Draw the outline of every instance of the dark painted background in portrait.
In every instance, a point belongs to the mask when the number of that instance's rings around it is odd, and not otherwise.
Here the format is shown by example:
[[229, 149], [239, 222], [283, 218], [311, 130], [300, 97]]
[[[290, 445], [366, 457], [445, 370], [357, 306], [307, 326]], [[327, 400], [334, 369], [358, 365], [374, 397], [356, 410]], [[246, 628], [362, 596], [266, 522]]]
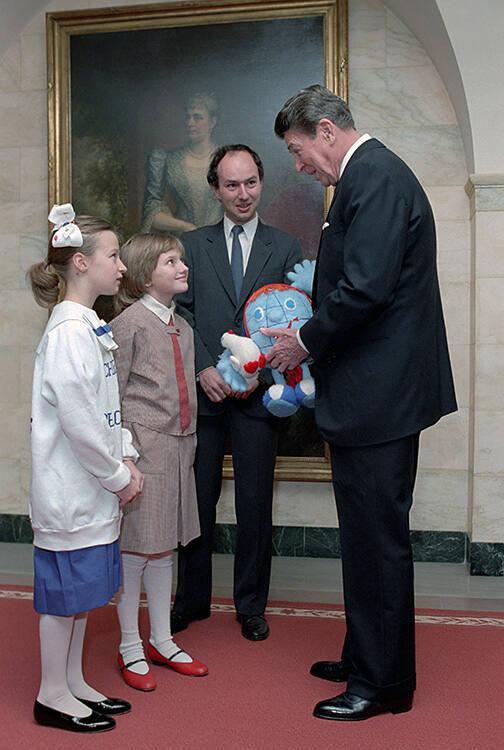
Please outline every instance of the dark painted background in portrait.
[[285, 99], [304, 85], [324, 81], [322, 17], [299, 18], [75, 36], [71, 40], [72, 184], [72, 193], [76, 208], [106, 214], [128, 235], [140, 227], [147, 156], [153, 147], [178, 148], [184, 141], [184, 100], [194, 92], [215, 92], [219, 102], [219, 119], [214, 135], [215, 143], [244, 142], [259, 152], [265, 165], [265, 181], [260, 214], [264, 220], [297, 235], [300, 239], [307, 257], [315, 257], [323, 212], [323, 191], [313, 180], [295, 175], [285, 148], [273, 133], [274, 117]]
[[[192, 93], [214, 92], [219, 102], [219, 118], [214, 134], [215, 143], [244, 142], [260, 153], [265, 169], [263, 196], [259, 213], [264, 221], [296, 235], [300, 240], [306, 257], [315, 258], [323, 215], [323, 188], [304, 175], [296, 175], [285, 147], [274, 135], [273, 126], [276, 113], [285, 100], [303, 86], [325, 80], [322, 17], [309, 17], [79, 35], [71, 37], [72, 198], [77, 211], [100, 215], [112, 221], [125, 238], [140, 228], [144, 193], [146, 160], [153, 147], [178, 148], [185, 142], [184, 102]], [[323, 444], [315, 427], [312, 413], [303, 409], [282, 424], [280, 456], [323, 456]]]

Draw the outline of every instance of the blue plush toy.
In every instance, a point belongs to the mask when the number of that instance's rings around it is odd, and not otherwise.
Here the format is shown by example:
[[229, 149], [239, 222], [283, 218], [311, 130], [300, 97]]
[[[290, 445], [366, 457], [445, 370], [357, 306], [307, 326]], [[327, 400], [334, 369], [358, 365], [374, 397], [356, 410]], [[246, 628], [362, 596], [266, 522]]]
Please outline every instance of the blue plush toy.
[[[232, 340], [232, 350], [227, 347], [216, 366], [223, 378], [235, 391], [244, 392], [251, 387], [251, 378], [243, 376], [254, 367], [254, 376], [262, 364], [266, 355], [273, 345], [274, 341], [261, 333], [260, 328], [300, 328], [312, 315], [311, 299], [308, 295], [311, 291], [313, 282], [314, 262], [306, 260], [295, 266], [293, 271], [287, 275], [292, 284], [268, 284], [257, 290], [246, 303], [244, 313], [244, 326], [246, 337], [242, 344], [239, 340], [245, 338], [236, 336]], [[263, 399], [264, 406], [275, 416], [284, 417], [294, 414], [301, 405], [312, 408], [314, 404], [315, 392], [314, 383], [307, 365], [304, 361], [299, 367], [281, 374], [277, 369], [271, 369], [275, 383], [265, 393]], [[256, 349], [251, 349], [250, 342], [255, 343]], [[223, 347], [227, 345], [223, 336]]]

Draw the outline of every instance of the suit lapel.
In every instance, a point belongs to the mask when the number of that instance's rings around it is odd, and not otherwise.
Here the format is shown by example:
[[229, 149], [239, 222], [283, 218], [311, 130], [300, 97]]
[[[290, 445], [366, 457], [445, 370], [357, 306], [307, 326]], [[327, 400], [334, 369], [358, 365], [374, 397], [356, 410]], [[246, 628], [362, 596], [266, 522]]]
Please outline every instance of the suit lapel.
[[[357, 160], [368, 151], [378, 148], [384, 148], [383, 144], [374, 137], [363, 143], [359, 147], [352, 155], [343, 173], [341, 180], [335, 186], [333, 196], [327, 215], [326, 221], [329, 221], [331, 213], [337, 198], [338, 192], [341, 193], [341, 181], [343, 181], [348, 173], [348, 168], [353, 162]], [[312, 298], [313, 308], [316, 309], [317, 305], [317, 292], [318, 270], [318, 260], [320, 253], [322, 241], [323, 230], [322, 229], [317, 255], [317, 262], [315, 268], [312, 292]]]
[[253, 242], [237, 306], [238, 309], [245, 303], [249, 296], [259, 275], [272, 254], [272, 245], [273, 241], [268, 227], [263, 224], [259, 220]]
[[[318, 271], [318, 263], [322, 242], [322, 238], [324, 230], [323, 228], [321, 231], [318, 248], [313, 280], [312, 289], [312, 304], [314, 311], [317, 307], [317, 293]], [[326, 217], [326, 222], [328, 222], [331, 212], [335, 202], [338, 188], [338, 184], [334, 187], [333, 196]]]
[[216, 272], [217, 277], [234, 305], [236, 305], [236, 299], [226, 243], [224, 233], [223, 220], [216, 225], [208, 226], [205, 249], [210, 260]]

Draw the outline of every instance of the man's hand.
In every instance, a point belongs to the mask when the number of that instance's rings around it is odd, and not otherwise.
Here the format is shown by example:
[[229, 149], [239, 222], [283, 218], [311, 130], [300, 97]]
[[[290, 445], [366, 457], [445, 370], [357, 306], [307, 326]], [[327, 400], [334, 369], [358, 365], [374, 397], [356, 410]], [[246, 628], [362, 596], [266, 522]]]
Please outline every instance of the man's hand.
[[286, 369], [292, 370], [308, 357], [308, 353], [300, 345], [297, 339], [296, 330], [291, 328], [278, 329], [274, 328], [261, 328], [260, 331], [265, 335], [276, 339], [276, 341], [266, 357], [267, 362], [271, 365], [272, 368], [277, 368], [282, 374]]
[[247, 391], [243, 392], [236, 391], [232, 391], [230, 395], [234, 398], [241, 399], [246, 399], [256, 390], [259, 385], [259, 381], [256, 381]]
[[211, 402], [217, 403], [221, 402], [232, 393], [231, 389], [226, 383], [218, 371], [215, 367], [210, 367], [199, 373], [199, 382], [203, 390]]
[[144, 482], [144, 476], [137, 468], [134, 462], [126, 459], [124, 462], [129, 468], [131, 476], [130, 482], [121, 490], [117, 494], [120, 499], [120, 506], [122, 509], [125, 505], [134, 500], [141, 494]]

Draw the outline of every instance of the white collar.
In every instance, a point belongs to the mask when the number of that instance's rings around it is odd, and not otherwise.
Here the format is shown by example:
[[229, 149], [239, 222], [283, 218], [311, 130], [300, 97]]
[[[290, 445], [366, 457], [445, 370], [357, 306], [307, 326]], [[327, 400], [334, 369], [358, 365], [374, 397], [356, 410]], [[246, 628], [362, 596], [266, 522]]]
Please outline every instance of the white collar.
[[171, 305], [168, 307], [157, 300], [152, 295], [145, 293], [140, 299], [140, 301], [145, 307], [159, 318], [168, 326], [172, 322], [175, 311], [175, 302], [172, 301]]
[[340, 180], [347, 165], [350, 159], [355, 152], [362, 144], [371, 139], [371, 137], [369, 134], [365, 133], [354, 143], [346, 153], [343, 158], [340, 169], [339, 176], [339, 180]]
[[[254, 238], [255, 233], [257, 229], [258, 223], [259, 218], [257, 212], [252, 219], [245, 223], [241, 225], [244, 231], [246, 237], [249, 242]], [[235, 225], [235, 223], [229, 219], [225, 214], [224, 217], [224, 231], [226, 238], [230, 237], [232, 229]]]

